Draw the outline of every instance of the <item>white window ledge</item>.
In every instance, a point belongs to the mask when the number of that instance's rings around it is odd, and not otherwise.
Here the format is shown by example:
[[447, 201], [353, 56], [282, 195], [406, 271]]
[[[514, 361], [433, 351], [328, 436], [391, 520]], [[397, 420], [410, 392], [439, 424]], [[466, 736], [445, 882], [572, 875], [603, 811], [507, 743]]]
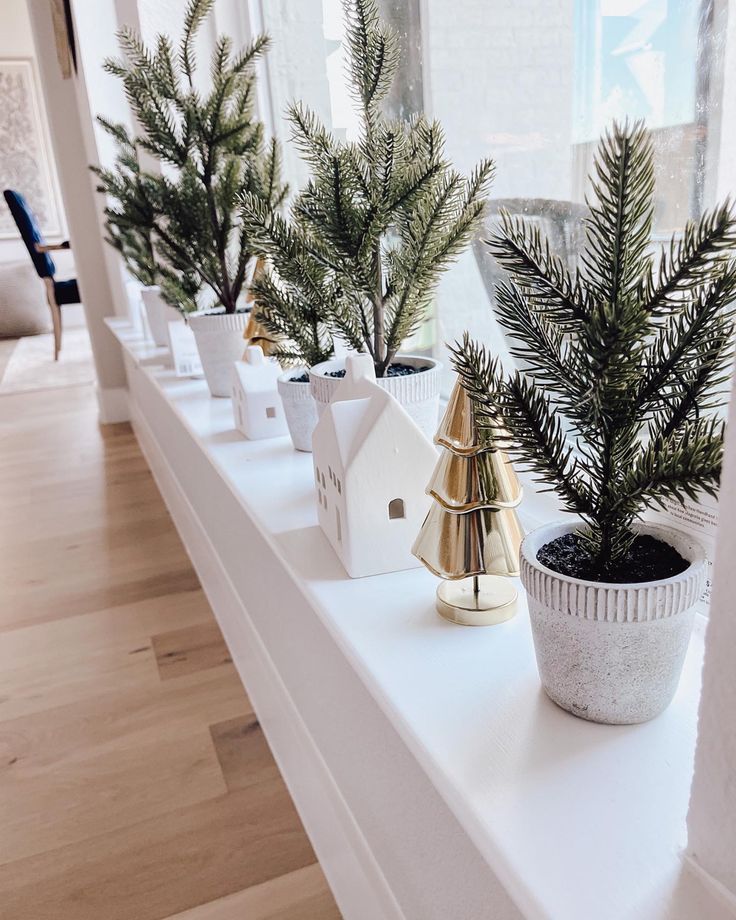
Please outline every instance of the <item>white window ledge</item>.
[[[564, 920], [687, 920], [730, 916], [682, 865], [700, 686], [704, 621], [699, 618], [675, 701], [659, 719], [636, 727], [593, 725], [564, 713], [546, 698], [539, 684], [528, 618], [524, 604], [512, 622], [482, 630], [446, 624], [433, 610], [437, 580], [423, 569], [355, 580], [348, 578], [318, 527], [310, 455], [296, 453], [287, 438], [249, 443], [234, 432], [230, 400], [210, 398], [204, 381], [179, 379], [159, 365], [165, 351], [148, 345], [124, 322], [108, 321], [125, 349], [135, 428], [204, 586], [346, 919], [466, 920], [522, 917]], [[332, 790], [325, 796], [304, 777], [319, 774]], [[299, 726], [300, 743], [283, 727], [291, 719]]]

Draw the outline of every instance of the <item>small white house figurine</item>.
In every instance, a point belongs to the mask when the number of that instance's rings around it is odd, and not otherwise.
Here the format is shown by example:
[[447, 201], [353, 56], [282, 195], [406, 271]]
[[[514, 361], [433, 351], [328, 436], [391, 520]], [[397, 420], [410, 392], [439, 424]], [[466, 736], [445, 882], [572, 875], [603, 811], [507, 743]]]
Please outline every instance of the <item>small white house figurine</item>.
[[376, 383], [373, 362], [369, 355], [349, 355], [346, 360], [346, 374], [333, 399], [321, 415], [313, 435], [313, 457], [320, 525], [350, 577], [360, 577], [418, 567], [419, 562], [411, 553], [412, 544], [422, 524], [431, 500], [425, 493], [423, 483], [431, 474], [437, 459], [435, 448], [399, 403]]
[[255, 440], [277, 437], [288, 434], [288, 430], [281, 400], [277, 390], [277, 379], [281, 373], [281, 367], [272, 359], [266, 358], [261, 347], [251, 345], [246, 348], [242, 361], [235, 362], [233, 374], [232, 397], [233, 410], [236, 428], [248, 439]]

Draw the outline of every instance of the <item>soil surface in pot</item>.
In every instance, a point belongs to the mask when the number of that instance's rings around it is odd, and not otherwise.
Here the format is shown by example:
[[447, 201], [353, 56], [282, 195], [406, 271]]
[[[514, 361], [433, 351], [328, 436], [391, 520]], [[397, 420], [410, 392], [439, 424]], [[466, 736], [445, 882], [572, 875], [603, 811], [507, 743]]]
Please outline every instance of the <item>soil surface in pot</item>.
[[[399, 363], [389, 365], [388, 372], [383, 376], [391, 377], [406, 376], [425, 371], [430, 370], [430, 366], [424, 366], [420, 367]], [[336, 378], [340, 378], [344, 377], [346, 372], [344, 368], [338, 370], [326, 372], [325, 376]]]
[[212, 307], [214, 308], [202, 311], [196, 311], [202, 316], [214, 316], [237, 315], [249, 314], [253, 308], [249, 307], [244, 309], [238, 309], [232, 313], [228, 313], [223, 307]]
[[560, 574], [581, 580], [596, 582], [633, 583], [656, 581], [674, 576], [684, 571], [690, 564], [671, 545], [652, 536], [643, 534], [636, 537], [625, 557], [616, 565], [601, 572], [595, 567], [594, 560], [580, 536], [570, 532], [542, 546], [537, 554], [537, 560], [546, 567]]
[[309, 376], [307, 372], [305, 372], [298, 376], [288, 378], [287, 382], [296, 383], [309, 383]]

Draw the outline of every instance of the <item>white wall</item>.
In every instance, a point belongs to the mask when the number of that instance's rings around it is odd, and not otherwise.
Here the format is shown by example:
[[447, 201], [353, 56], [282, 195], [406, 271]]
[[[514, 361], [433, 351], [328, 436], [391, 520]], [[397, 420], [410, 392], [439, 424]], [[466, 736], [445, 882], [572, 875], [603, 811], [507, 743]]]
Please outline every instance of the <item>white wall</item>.
[[[26, 0], [2, 0], [2, 20], [0, 30], [0, 58], [31, 58], [36, 69], [36, 57]], [[29, 258], [22, 240], [18, 239], [0, 240], [0, 262], [25, 261]], [[54, 257], [60, 275], [71, 275], [73, 271], [73, 260], [69, 254], [63, 253], [58, 257]], [[49, 165], [53, 180], [57, 185], [57, 197], [60, 201], [55, 167], [52, 159]], [[44, 126], [47, 130], [44, 101], [39, 92], [39, 103], [41, 107]], [[62, 213], [62, 228], [65, 229], [65, 221]], [[0, 200], [0, 207], [6, 207], [4, 201]]]

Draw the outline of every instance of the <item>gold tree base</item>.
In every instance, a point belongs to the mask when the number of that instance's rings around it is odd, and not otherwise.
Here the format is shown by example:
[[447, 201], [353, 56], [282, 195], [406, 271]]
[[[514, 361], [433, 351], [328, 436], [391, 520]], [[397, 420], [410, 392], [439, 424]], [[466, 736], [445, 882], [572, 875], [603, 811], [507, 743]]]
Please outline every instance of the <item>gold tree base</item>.
[[489, 575], [480, 575], [457, 580], [443, 581], [437, 589], [436, 607], [439, 614], [448, 621], [465, 626], [486, 626], [501, 623], [513, 617], [516, 612], [517, 591], [513, 583], [507, 578]]

